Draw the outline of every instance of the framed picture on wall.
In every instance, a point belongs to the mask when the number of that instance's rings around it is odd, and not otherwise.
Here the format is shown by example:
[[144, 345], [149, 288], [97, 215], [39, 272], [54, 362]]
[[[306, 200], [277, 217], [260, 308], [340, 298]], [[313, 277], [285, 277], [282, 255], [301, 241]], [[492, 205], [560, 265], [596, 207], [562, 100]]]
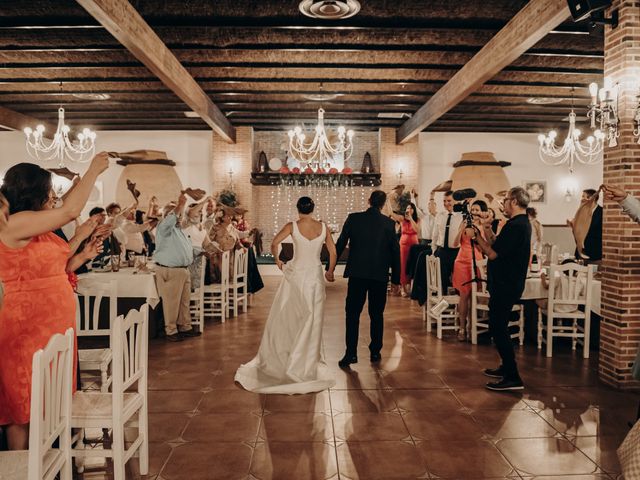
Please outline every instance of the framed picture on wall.
[[547, 199], [547, 185], [546, 181], [523, 181], [523, 187], [529, 194], [531, 203], [546, 203]]

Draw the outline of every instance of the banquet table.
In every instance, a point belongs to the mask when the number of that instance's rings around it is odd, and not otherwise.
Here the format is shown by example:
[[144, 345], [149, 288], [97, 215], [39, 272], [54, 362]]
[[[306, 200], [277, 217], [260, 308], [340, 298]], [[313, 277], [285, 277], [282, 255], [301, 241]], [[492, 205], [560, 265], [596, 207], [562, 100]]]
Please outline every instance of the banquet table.
[[[90, 291], [97, 286], [113, 280], [117, 281], [117, 315], [126, 315], [130, 309], [139, 309], [144, 303], [148, 303], [150, 307], [149, 314], [149, 333], [151, 338], [155, 338], [163, 329], [164, 324], [160, 300], [155, 281], [155, 275], [152, 271], [145, 273], [137, 272], [133, 267], [121, 267], [118, 272], [104, 271], [92, 271], [88, 273], [78, 275], [78, 283], [77, 292], [81, 295]], [[100, 317], [100, 322], [103, 322], [102, 311]]]
[[90, 290], [101, 284], [115, 280], [117, 281], [117, 294], [118, 298], [144, 298], [151, 308], [155, 308], [158, 304], [160, 299], [157, 289], [155, 279], [155, 275], [153, 272], [145, 273], [137, 273], [134, 268], [125, 267], [116, 272], [106, 272], [94, 271], [87, 273], [78, 275], [78, 292], [82, 295], [84, 291]]
[[[543, 299], [548, 297], [548, 291], [543, 288], [541, 279], [539, 275], [531, 275], [527, 277], [524, 291], [521, 297], [521, 300], [530, 300]], [[600, 315], [601, 299], [601, 280], [593, 280], [592, 288], [591, 309], [595, 314]]]

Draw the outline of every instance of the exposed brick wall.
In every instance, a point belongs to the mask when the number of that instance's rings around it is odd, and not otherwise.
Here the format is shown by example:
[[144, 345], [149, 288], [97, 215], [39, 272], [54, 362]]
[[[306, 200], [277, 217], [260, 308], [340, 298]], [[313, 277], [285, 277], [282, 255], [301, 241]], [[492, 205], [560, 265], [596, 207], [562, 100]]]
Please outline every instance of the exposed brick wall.
[[[604, 210], [602, 279], [602, 314], [599, 371], [601, 380], [613, 386], [625, 389], [638, 387], [638, 383], [632, 380], [630, 372], [640, 340], [640, 227], [623, 214], [618, 205], [606, 202]], [[612, 8], [619, 8], [620, 22], [616, 29], [605, 28], [605, 76], [620, 85], [620, 136], [617, 147], [605, 149], [603, 182], [619, 185], [636, 196], [640, 196], [640, 147], [632, 135], [633, 125], [632, 121], [640, 75], [640, 0], [614, 0]]]
[[[275, 157], [285, 160], [288, 139], [285, 132], [260, 131], [256, 132], [247, 127], [239, 127], [237, 131], [237, 143], [233, 145], [227, 144], [214, 134], [213, 153], [213, 191], [217, 192], [229, 184], [228, 172], [230, 165], [234, 166], [234, 184], [242, 202], [250, 211], [247, 219], [264, 233], [264, 247], [268, 246], [278, 229], [287, 222], [296, 218], [295, 201], [302, 195], [312, 196], [317, 206], [316, 216], [338, 230], [349, 213], [366, 209], [372, 187], [311, 187], [307, 188], [252, 186], [249, 181], [251, 171], [256, 167], [260, 151], [264, 151], [268, 159]], [[417, 186], [418, 137], [402, 146], [395, 145], [395, 130], [389, 128], [374, 132], [356, 132], [354, 139], [354, 152], [347, 165], [356, 171], [360, 170], [365, 152], [370, 153], [375, 170], [382, 172], [382, 189], [389, 191], [398, 183], [397, 172], [401, 164], [403, 172], [402, 181], [408, 187]]]
[[249, 181], [252, 163], [253, 139], [254, 133], [252, 127], [236, 127], [236, 144], [229, 144], [213, 132], [212, 159], [212, 192], [217, 195], [221, 190], [229, 187], [229, 169], [233, 169], [233, 177], [234, 191], [238, 194], [241, 204], [251, 211], [246, 215], [248, 220], [253, 221], [254, 216], [251, 210], [253, 190]]

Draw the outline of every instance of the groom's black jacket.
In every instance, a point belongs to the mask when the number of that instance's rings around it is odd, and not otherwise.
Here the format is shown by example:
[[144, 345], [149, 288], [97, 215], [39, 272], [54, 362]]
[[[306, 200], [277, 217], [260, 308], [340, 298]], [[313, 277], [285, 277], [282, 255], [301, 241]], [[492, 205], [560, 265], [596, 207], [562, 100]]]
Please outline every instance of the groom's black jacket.
[[338, 259], [348, 244], [349, 246], [349, 253], [344, 275], [346, 277], [369, 279], [385, 282], [389, 281], [389, 272], [391, 268], [391, 283], [400, 284], [400, 258], [399, 245], [395, 230], [395, 222], [383, 214], [376, 208], [370, 208], [364, 212], [353, 213], [348, 216], [336, 245]]

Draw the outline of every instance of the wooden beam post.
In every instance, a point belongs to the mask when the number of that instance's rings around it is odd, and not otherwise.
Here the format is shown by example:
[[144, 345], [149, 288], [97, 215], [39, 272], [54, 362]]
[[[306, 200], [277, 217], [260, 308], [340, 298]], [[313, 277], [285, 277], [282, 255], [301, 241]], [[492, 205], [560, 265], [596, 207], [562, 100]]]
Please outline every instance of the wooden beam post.
[[78, 0], [76, 1], [101, 24], [124, 46], [195, 112], [218, 134], [226, 141], [230, 143], [235, 143], [235, 129], [221, 111], [210, 99], [187, 70], [182, 65], [131, 4], [126, 0]]
[[519, 57], [552, 30], [569, 17], [569, 11], [566, 0], [531, 0], [470, 60], [415, 113], [412, 118], [406, 121], [397, 131], [396, 140], [398, 144], [404, 143], [417, 134], [459, 103]]
[[39, 124], [45, 125], [45, 132], [44, 134], [45, 138], [52, 138], [53, 133], [56, 131], [56, 126], [50, 123], [42, 121], [38, 119], [0, 106], [0, 126], [7, 129], [21, 131], [27, 127], [35, 128]]

